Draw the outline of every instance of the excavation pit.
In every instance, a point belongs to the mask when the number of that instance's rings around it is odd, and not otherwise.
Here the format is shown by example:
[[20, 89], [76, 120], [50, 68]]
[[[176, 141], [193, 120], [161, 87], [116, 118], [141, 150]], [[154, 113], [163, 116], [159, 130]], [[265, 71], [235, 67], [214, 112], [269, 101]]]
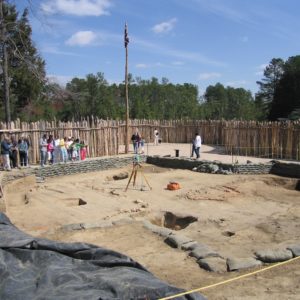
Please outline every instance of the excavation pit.
[[[158, 277], [174, 285], [189, 289], [198, 288], [200, 279], [205, 281], [203, 285], [228, 279], [228, 274], [209, 273], [200, 268], [195, 259], [188, 256], [188, 251], [169, 247], [164, 241], [164, 237], [144, 227], [143, 221], [148, 220], [164, 229], [178, 230], [172, 234], [191, 239], [212, 249], [225, 258], [234, 257], [252, 257], [254, 250], [295, 244], [299, 239], [299, 217], [300, 213], [299, 192], [296, 188], [299, 180], [267, 174], [257, 175], [245, 175], [235, 174], [226, 176], [166, 168], [157, 168], [151, 165], [143, 164], [143, 170], [152, 187], [151, 193], [143, 193], [138, 190], [130, 189], [125, 193], [127, 180], [105, 180], [120, 172], [132, 172], [132, 164], [124, 168], [53, 178], [46, 178], [46, 182], [20, 184], [12, 182], [4, 187], [6, 208], [10, 219], [19, 228], [30, 234], [65, 242], [86, 242], [126, 254], [145, 266]], [[286, 295], [292, 299], [297, 292], [299, 261], [272, 272], [264, 273], [269, 277], [262, 281], [262, 289], [257, 291], [257, 280], [247, 281], [247, 285], [235, 288], [234, 295], [240, 299], [249, 297], [249, 291], [255, 290], [255, 294], [251, 294], [252, 298], [263, 299], [265, 289], [280, 286], [274, 297]], [[182, 189], [174, 193], [165, 190], [165, 184], [171, 181], [180, 182]], [[222, 298], [225, 293], [229, 299], [232, 295], [232, 289], [224, 287], [214, 299]], [[74, 225], [77, 229], [68, 232], [57, 229], [69, 224]], [[29, 204], [24, 203], [25, 194], [30, 195]], [[78, 205], [81, 197], [88, 205]], [[90, 229], [80, 224], [93, 225]], [[112, 196], [112, 189], [119, 195]], [[195, 199], [185, 195], [196, 195]], [[280, 287], [284, 277], [285, 284]]]
[[192, 223], [198, 221], [198, 218], [194, 216], [189, 215], [185, 216], [180, 216], [168, 211], [159, 216], [154, 219], [150, 221], [155, 225], [156, 225], [174, 230], [178, 231], [183, 229], [187, 227]]

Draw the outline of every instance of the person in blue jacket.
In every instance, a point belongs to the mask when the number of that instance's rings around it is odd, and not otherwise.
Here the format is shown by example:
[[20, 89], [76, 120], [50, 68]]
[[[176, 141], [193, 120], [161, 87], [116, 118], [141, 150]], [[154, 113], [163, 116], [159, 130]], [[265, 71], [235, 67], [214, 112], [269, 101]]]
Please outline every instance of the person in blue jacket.
[[6, 135], [1, 143], [1, 153], [3, 164], [4, 170], [9, 171], [11, 171], [10, 160], [10, 156], [9, 158], [10, 153], [11, 143], [10, 144], [10, 140]]

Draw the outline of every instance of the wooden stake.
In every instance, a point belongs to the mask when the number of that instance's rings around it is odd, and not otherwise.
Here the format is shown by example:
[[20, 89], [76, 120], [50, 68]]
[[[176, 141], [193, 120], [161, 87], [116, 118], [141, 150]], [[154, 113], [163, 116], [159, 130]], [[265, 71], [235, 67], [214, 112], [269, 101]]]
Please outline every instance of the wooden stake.
[[125, 55], [126, 53], [125, 60], [125, 89], [126, 107], [126, 122], [125, 141], [125, 153], [127, 154], [129, 151], [129, 109], [128, 90], [128, 44], [129, 42], [127, 28], [127, 23], [125, 23], [124, 43], [125, 47]]

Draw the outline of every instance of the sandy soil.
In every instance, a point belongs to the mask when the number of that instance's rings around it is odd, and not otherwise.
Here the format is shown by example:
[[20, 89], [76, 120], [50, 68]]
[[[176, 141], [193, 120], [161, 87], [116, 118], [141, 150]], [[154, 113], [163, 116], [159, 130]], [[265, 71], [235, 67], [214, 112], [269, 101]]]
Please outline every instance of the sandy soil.
[[[140, 221], [147, 219], [158, 225], [166, 211], [179, 216], [191, 215], [199, 219], [184, 228], [177, 227], [182, 234], [208, 245], [225, 257], [250, 257], [255, 250], [281, 246], [300, 241], [300, 202], [299, 191], [295, 190], [297, 180], [269, 175], [252, 176], [240, 175], [232, 175], [228, 176], [198, 173], [186, 170], [172, 170], [144, 164], [142, 170], [137, 173], [136, 187], [130, 184], [129, 189], [125, 192], [128, 179], [114, 181], [112, 176], [124, 172], [131, 174], [132, 166], [121, 169], [48, 179], [41, 183], [36, 183], [34, 178], [23, 178], [6, 186], [5, 193], [7, 215], [17, 227], [33, 235], [68, 242], [78, 241], [91, 243], [118, 251], [127, 255], [138, 261], [159, 278], [179, 287], [187, 289], [194, 289], [237, 276], [247, 272], [235, 272], [220, 274], [206, 272], [197, 265], [195, 260], [182, 250], [174, 249], [165, 244], [163, 238], [152, 233], [143, 227]], [[275, 269], [225, 285], [203, 291], [202, 293], [211, 299], [299, 299], [300, 289], [300, 260]], [[59, 229], [62, 225], [76, 223], [93, 223], [105, 220], [117, 220], [131, 218], [138, 222], [106, 228], [66, 232]], [[163, 155], [174, 154], [174, 148], [184, 147], [179, 150], [189, 156], [189, 145], [161, 145], [156, 147], [152, 146], [148, 148], [148, 154], [155, 154], [155, 150]], [[203, 148], [202, 159], [230, 161], [233, 157], [215, 154], [215, 149], [206, 148], [207, 152]], [[180, 182], [181, 190], [170, 191], [165, 188], [170, 181]], [[254, 162], [259, 159], [251, 158], [239, 158], [241, 162], [248, 159]], [[143, 173], [153, 189], [148, 188]], [[81, 200], [85, 201], [87, 205], [78, 205]]]

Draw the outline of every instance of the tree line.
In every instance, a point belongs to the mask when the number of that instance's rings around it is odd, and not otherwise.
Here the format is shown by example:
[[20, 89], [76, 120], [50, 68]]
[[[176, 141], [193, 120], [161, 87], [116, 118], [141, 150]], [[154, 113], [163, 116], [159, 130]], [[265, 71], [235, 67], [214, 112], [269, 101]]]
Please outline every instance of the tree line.
[[[101, 71], [96, 74], [87, 74], [85, 78], [74, 78], [64, 87], [48, 81], [46, 77], [45, 62], [39, 53], [32, 40], [32, 30], [28, 17], [29, 10], [25, 9], [21, 15], [13, 4], [0, 0], [0, 37], [1, 43], [0, 52], [1, 58], [0, 87], [2, 100], [0, 106], [0, 119], [7, 119], [7, 104], [9, 104], [10, 115], [11, 119], [19, 118], [25, 121], [34, 121], [40, 119], [50, 120], [54, 118], [62, 120], [77, 120], [91, 115], [106, 119], [124, 119], [125, 113], [125, 83], [109, 84]], [[260, 90], [253, 96], [251, 92], [242, 88], [235, 88], [218, 83], [207, 87], [204, 94], [200, 96], [196, 85], [190, 83], [178, 84], [171, 83], [167, 78], [159, 78], [143, 79], [129, 74], [128, 78], [129, 86], [129, 115], [131, 119], [201, 119], [276, 120], [282, 118], [296, 119], [300, 117], [300, 55], [289, 57], [286, 61], [280, 58], [273, 58], [264, 70], [263, 78], [257, 82]], [[8, 74], [9, 81], [4, 75]]]

